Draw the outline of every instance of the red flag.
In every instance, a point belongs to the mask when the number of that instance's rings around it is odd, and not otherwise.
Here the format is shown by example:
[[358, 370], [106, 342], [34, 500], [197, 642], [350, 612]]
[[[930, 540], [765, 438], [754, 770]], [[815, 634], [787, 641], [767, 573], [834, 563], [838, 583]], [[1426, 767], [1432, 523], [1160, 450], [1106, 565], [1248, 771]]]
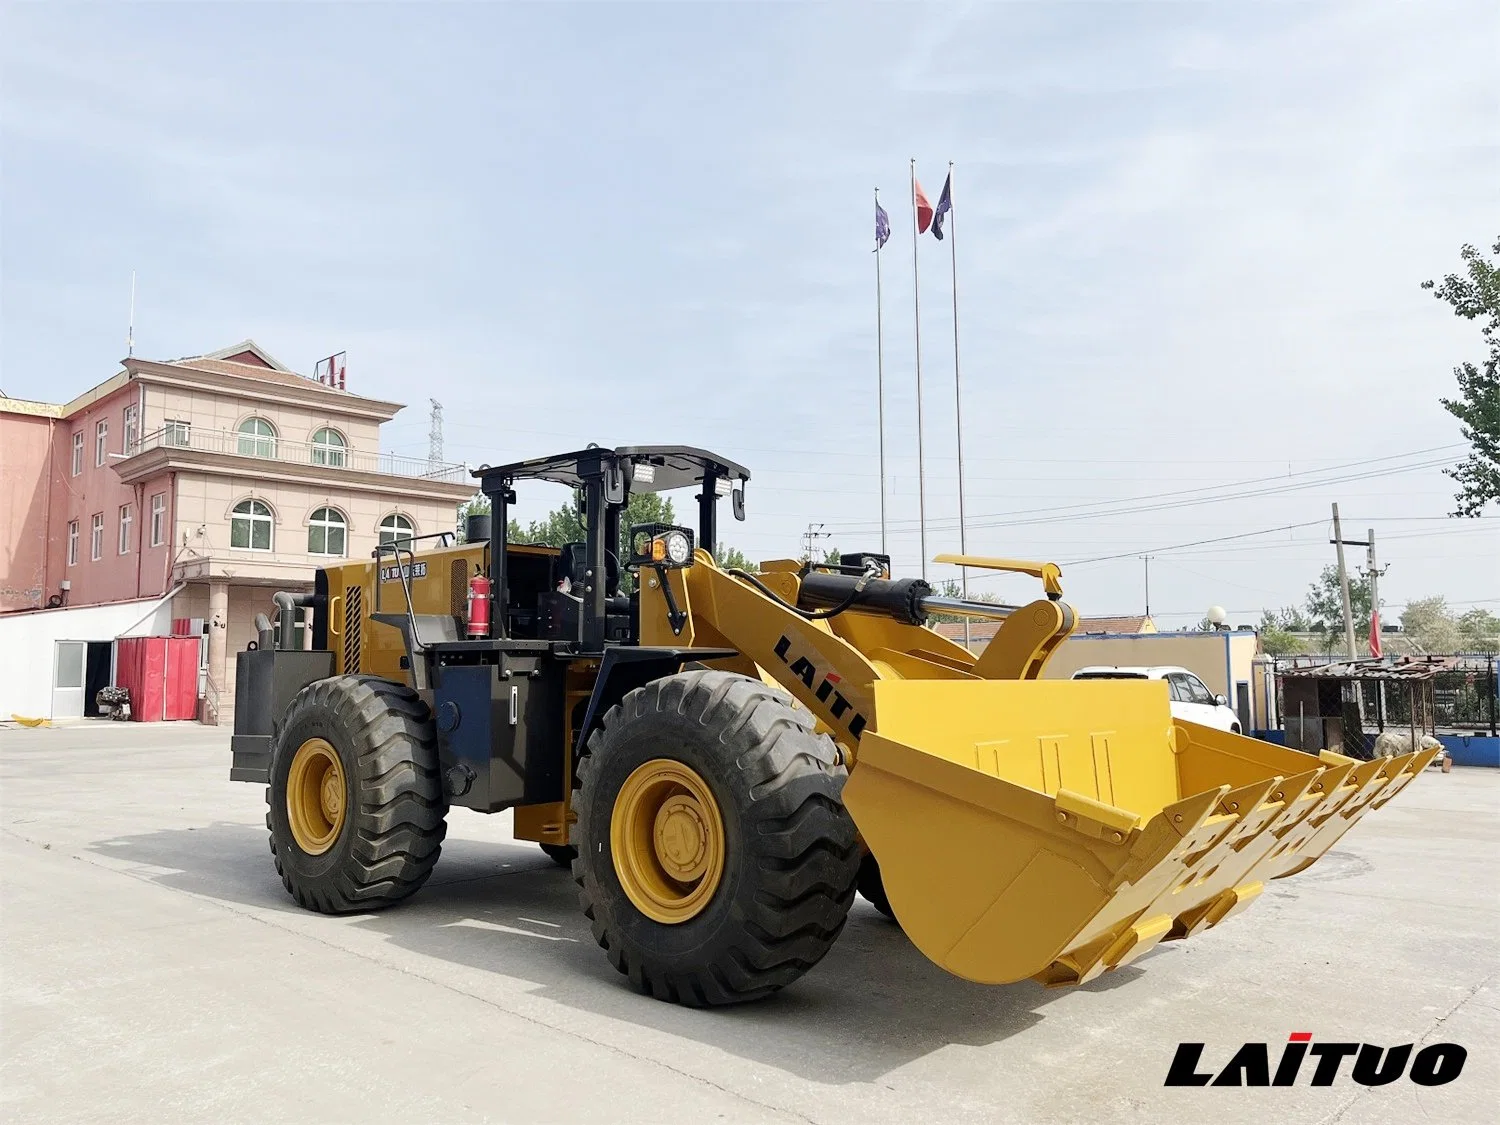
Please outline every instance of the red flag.
[[914, 181], [914, 188], [918, 233], [926, 233], [930, 226], [934, 215], [934, 208], [928, 200], [919, 182]]
[[1378, 609], [1374, 609], [1371, 616], [1369, 638], [1368, 638], [1371, 656], [1375, 658], [1382, 658], [1381, 636]]

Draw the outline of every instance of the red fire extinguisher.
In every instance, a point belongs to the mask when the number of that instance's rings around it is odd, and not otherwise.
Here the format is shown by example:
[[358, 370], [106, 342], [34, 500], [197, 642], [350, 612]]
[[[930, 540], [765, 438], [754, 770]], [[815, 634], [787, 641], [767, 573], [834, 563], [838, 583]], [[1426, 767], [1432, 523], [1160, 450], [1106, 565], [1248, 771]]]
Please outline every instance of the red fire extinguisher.
[[467, 603], [467, 636], [472, 639], [486, 639], [490, 634], [492, 590], [490, 579], [482, 573], [477, 573], [469, 579]]

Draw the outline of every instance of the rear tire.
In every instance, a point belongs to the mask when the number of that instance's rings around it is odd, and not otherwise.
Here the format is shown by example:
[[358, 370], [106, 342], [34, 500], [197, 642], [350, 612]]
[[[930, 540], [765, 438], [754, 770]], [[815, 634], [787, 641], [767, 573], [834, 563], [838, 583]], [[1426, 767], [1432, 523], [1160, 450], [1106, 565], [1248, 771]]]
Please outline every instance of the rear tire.
[[866, 853], [860, 864], [857, 880], [857, 892], [875, 907], [877, 911], [889, 919], [894, 920], [895, 916], [883, 886], [883, 882], [878, 863], [872, 854]]
[[[411, 895], [426, 881], [438, 859], [445, 834], [446, 803], [442, 791], [433, 724], [429, 710], [413, 690], [403, 685], [370, 676], [342, 676], [315, 682], [299, 692], [278, 725], [273, 746], [266, 819], [275, 866], [288, 892], [303, 908], [333, 914], [368, 911], [388, 906]], [[307, 801], [289, 781], [295, 761], [306, 747], [322, 757], [334, 815], [316, 822], [324, 837], [304, 848], [309, 838]]]
[[[797, 980], [825, 955], [846, 923], [860, 857], [854, 826], [840, 799], [847, 772], [831, 739], [813, 732], [811, 715], [794, 709], [788, 696], [746, 676], [705, 668], [666, 677], [629, 692], [592, 735], [578, 771], [575, 880], [595, 937], [615, 967], [642, 993], [689, 1006], [718, 1006], [761, 998]], [[712, 806], [697, 805], [714, 841], [702, 866], [712, 883], [701, 891], [682, 884], [674, 921], [658, 921], [644, 912], [620, 877], [642, 863], [639, 855], [616, 859], [614, 821], [630, 816], [632, 784], [655, 763], [685, 767], [689, 786], [666, 804], [706, 797]], [[656, 821], [671, 821], [669, 808]]]

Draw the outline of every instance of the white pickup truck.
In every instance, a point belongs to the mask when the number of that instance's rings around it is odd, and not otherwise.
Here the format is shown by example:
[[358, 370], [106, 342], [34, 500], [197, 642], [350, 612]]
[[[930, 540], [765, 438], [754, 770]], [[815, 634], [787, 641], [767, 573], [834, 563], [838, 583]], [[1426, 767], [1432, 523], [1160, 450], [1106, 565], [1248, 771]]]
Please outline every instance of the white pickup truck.
[[1241, 734], [1239, 718], [1224, 696], [1212, 694], [1197, 676], [1185, 668], [1177, 666], [1090, 666], [1073, 673], [1072, 679], [1117, 679], [1124, 678], [1166, 680], [1169, 687], [1172, 714], [1175, 718]]

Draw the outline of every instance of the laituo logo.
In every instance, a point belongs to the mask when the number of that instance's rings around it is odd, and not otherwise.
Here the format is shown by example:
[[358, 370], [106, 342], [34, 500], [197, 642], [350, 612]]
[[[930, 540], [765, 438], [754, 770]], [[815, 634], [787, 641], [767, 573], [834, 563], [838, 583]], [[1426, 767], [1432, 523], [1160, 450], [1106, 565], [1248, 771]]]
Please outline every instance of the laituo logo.
[[1455, 1043], [1435, 1043], [1416, 1051], [1411, 1043], [1390, 1047], [1354, 1042], [1313, 1042], [1311, 1032], [1291, 1033], [1273, 1072], [1268, 1043], [1244, 1043], [1218, 1072], [1200, 1070], [1205, 1043], [1180, 1042], [1165, 1079], [1164, 1086], [1296, 1086], [1300, 1074], [1308, 1074], [1307, 1086], [1331, 1086], [1337, 1078], [1346, 1060], [1354, 1058], [1347, 1077], [1364, 1086], [1386, 1085], [1404, 1077], [1421, 1086], [1439, 1086], [1453, 1081], [1460, 1075], [1467, 1057], [1467, 1049]]
[[788, 665], [791, 673], [803, 682], [806, 687], [812, 690], [817, 700], [828, 708], [833, 718], [843, 723], [853, 739], [858, 741], [867, 724], [866, 719], [836, 687], [843, 681], [835, 671], [822, 671], [807, 656], [797, 655], [793, 660], [789, 655], [792, 645], [791, 637], [782, 635], [774, 647], [775, 655]]

